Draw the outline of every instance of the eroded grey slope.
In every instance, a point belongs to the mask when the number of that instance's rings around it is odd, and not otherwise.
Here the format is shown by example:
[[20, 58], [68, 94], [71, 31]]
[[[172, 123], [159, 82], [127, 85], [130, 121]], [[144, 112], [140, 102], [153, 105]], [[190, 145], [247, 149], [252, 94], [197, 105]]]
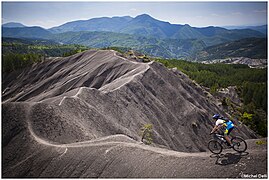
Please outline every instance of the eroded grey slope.
[[[5, 88], [9, 88], [3, 96], [2, 112], [3, 126], [3, 177], [26, 177], [30, 176], [37, 177], [189, 177], [188, 171], [182, 174], [183, 164], [189, 162], [187, 157], [194, 156], [194, 154], [178, 153], [172, 150], [183, 152], [197, 152], [206, 151], [207, 143], [210, 137], [209, 132], [214, 123], [210, 120], [212, 114], [216, 112], [223, 113], [197, 84], [193, 82], [185, 75], [179, 71], [166, 69], [163, 65], [154, 62], [146, 63], [139, 63], [120, 57], [113, 51], [101, 51], [93, 50], [74, 55], [66, 58], [60, 58], [38, 64], [26, 70], [15, 78], [5, 77], [3, 83]], [[147, 123], [153, 124], [153, 130], [154, 147], [147, 146], [139, 144], [140, 138], [140, 128]], [[248, 128], [242, 125], [236, 133], [246, 138], [257, 137]], [[182, 165], [181, 169], [171, 169], [177, 165]], [[197, 158], [201, 158], [208, 155], [201, 153]], [[195, 177], [199, 177], [197, 168]], [[165, 149], [159, 149], [155, 146], [163, 147]], [[196, 162], [190, 162], [189, 167]], [[209, 163], [206, 159], [205, 163]]]
[[[6, 122], [6, 118], [3, 122], [4, 127], [3, 138], [6, 140], [3, 145], [2, 168], [2, 177], [74, 177], [91, 177], [95, 178], [104, 177], [115, 178], [119, 177], [124, 178], [145, 178], [149, 177], [164, 178], [164, 177], [177, 178], [197, 177], [201, 178], [212, 177], [221, 177], [228, 178], [241, 177], [249, 174], [266, 175], [267, 169], [267, 150], [266, 145], [257, 145], [254, 140], [248, 141], [249, 150], [246, 153], [240, 154], [227, 150], [221, 156], [212, 156], [209, 152], [197, 153], [187, 153], [158, 148], [142, 144], [124, 135], [114, 135], [92, 140], [66, 144], [56, 143], [40, 137], [31, 120], [32, 113], [29, 103], [9, 103], [3, 105], [4, 116], [7, 117], [11, 124]], [[11, 135], [11, 129], [13, 130]]]

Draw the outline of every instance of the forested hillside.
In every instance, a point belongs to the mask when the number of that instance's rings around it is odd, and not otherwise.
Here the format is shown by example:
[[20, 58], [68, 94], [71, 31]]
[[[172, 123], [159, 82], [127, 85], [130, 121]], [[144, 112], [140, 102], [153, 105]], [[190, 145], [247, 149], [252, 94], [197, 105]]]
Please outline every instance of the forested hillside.
[[82, 45], [96, 48], [117, 47], [125, 47], [130, 48], [155, 57], [171, 58], [171, 57], [179, 59], [188, 57], [192, 54], [203, 49], [206, 46], [204, 42], [198, 39], [161, 39], [154, 37], [137, 35], [133, 34], [127, 34], [111, 32], [90, 32], [82, 31], [80, 32], [67, 32], [53, 35], [53, 39], [54, 39], [65, 44], [82, 44]]
[[2, 72], [9, 72], [26, 67], [33, 64], [41, 61], [48, 57], [57, 57], [68, 56], [85, 50], [90, 48], [80, 45], [62, 45], [51, 40], [37, 39], [27, 39], [7, 38], [3, 38], [2, 47]]
[[[241, 99], [244, 105], [239, 108], [235, 109], [233, 116], [249, 126], [251, 128], [259, 134], [263, 136], [267, 136], [267, 69], [260, 69], [250, 68], [246, 65], [234, 64], [204, 64], [191, 62], [180, 60], [171, 60], [157, 59], [156, 61], [163, 63], [166, 67], [171, 68], [175, 67], [187, 74], [190, 78], [194, 80], [201, 85], [210, 88], [210, 91], [213, 95], [220, 88], [231, 86], [236, 86]], [[231, 103], [230, 106], [234, 106]]]
[[266, 59], [267, 57], [267, 38], [245, 38], [247, 39], [243, 39], [235, 41], [228, 42], [208, 47], [205, 48], [201, 51], [196, 54], [194, 58], [195, 59], [199, 61], [206, 60], [222, 59], [234, 57], [245, 57], [255, 59]]

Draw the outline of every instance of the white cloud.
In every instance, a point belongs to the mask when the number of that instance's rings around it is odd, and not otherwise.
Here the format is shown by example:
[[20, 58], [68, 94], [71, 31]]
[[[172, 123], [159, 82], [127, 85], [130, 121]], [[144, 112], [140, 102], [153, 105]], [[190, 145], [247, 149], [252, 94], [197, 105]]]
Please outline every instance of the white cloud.
[[230, 13], [233, 15], [244, 15], [240, 12], [232, 12], [234, 13]]
[[212, 13], [211, 16], [218, 17], [221, 15], [215, 14], [217, 13]]
[[135, 8], [131, 8], [130, 11], [132, 12], [136, 12], [138, 10]]
[[267, 10], [255, 10], [252, 12], [259, 13], [267, 13]]

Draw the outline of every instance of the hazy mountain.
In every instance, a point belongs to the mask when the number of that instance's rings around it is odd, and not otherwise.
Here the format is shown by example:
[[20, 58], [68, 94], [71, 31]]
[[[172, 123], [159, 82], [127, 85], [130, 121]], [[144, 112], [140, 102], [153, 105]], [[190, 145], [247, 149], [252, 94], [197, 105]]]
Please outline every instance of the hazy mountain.
[[187, 25], [171, 24], [168, 22], [161, 21], [154, 18], [146, 14], [142, 14], [137, 16], [134, 18], [128, 16], [122, 17], [118, 17], [108, 18], [106, 17], [89, 19], [89, 20], [69, 22], [60, 26], [49, 29], [52, 32], [57, 33], [71, 31], [106, 31], [147, 36], [151, 36], [157, 38], [162, 38], [185, 39], [195, 39], [210, 38], [212, 37], [217, 38], [218, 36], [230, 39], [232, 36], [232, 40], [243, 38], [252, 37], [264, 37], [264, 34], [253, 30], [228, 30], [223, 28], [210, 26], [210, 27], [201, 28], [197, 28]]
[[50, 28], [49, 31], [53, 32], [54, 33], [59, 33], [71, 31], [106, 31], [117, 32], [128, 22], [132, 19], [130, 16], [125, 16], [123, 17], [115, 17], [109, 18], [107, 17], [95, 18], [87, 20], [83, 20], [68, 22], [64, 24], [57, 27]]
[[[91, 47], [102, 48], [111, 46], [124, 47], [128, 47], [146, 54], [157, 57], [170, 58], [187, 58], [208, 46], [225, 43], [242, 38], [248, 37], [248, 34], [240, 33], [240, 30], [234, 30], [236, 33], [225, 36], [225, 35], [220, 36], [206, 37], [217, 33], [221, 34], [222, 29], [217, 28], [213, 29], [209, 28], [209, 31], [205, 31], [204, 29], [200, 29], [201, 33], [187, 25], [184, 25], [183, 30], [177, 35], [184, 36], [193, 36], [198, 37], [193, 39], [184, 38], [180, 39], [161, 38], [157, 38], [150, 36], [144, 36], [132, 34], [128, 34], [111, 32], [91, 32], [87, 31], [73, 32], [69, 32], [53, 34], [46, 30], [41, 28], [36, 27], [28, 28], [3, 28], [3, 37], [28, 38], [32, 38], [47, 39], [55, 41], [59, 43], [70, 44], [78, 44], [85, 45]], [[199, 35], [203, 38], [198, 39]]]
[[[209, 36], [205, 38], [202, 38], [202, 39], [205, 43], [207, 46], [211, 46], [219, 44], [237, 40], [248, 38], [264, 38], [267, 36], [257, 31], [249, 29], [244, 29], [238, 30], [240, 29], [231, 30], [227, 30], [219, 28], [217, 28], [217, 31], [214, 36]], [[207, 33], [211, 31], [212, 30], [208, 31], [207, 32]]]
[[196, 59], [201, 60], [207, 60], [220, 59], [236, 57], [244, 57], [256, 59], [267, 59], [267, 39], [265, 38], [246, 38], [248, 39], [243, 39], [235, 41], [220, 44], [213, 46], [207, 47], [203, 50], [197, 53], [196, 55]]
[[232, 30], [230, 29], [250, 29], [261, 32], [262, 33], [267, 35], [267, 25], [263, 25], [261, 26], [224, 26], [224, 28]]
[[247, 29], [240, 29], [228, 30], [224, 28], [211, 26], [209, 27], [200, 28], [192, 27], [188, 24], [182, 25], [171, 24], [168, 22], [158, 20], [146, 14], [142, 14], [134, 18], [128, 16], [120, 17], [114, 17], [110, 18], [106, 17], [69, 22], [57, 27], [47, 30], [40, 27], [32, 27], [10, 28], [2, 27], [2, 37], [23, 38], [35, 38], [55, 40], [60, 43], [73, 44], [79, 44], [101, 48], [111, 46], [128, 47], [153, 56], [158, 56], [166, 58], [180, 58], [189, 56], [194, 53], [201, 50], [205, 47], [242, 39], [251, 37], [262, 38], [267, 36], [255, 30]]
[[2, 37], [22, 38], [36, 38], [45, 39], [49, 39], [49, 38], [52, 33], [51, 33], [47, 30], [37, 26], [33, 27], [22, 27], [10, 28], [2, 27]]
[[13, 28], [22, 27], [26, 27], [26, 26], [20, 23], [12, 22], [8, 23], [6, 23], [2, 25], [2, 27]]
[[134, 18], [125, 25], [119, 32], [130, 34], [135, 34], [139, 35], [156, 37], [161, 38], [169, 38], [173, 36], [178, 30], [183, 25], [175, 25], [168, 23], [170, 22], [165, 22], [157, 20], [146, 14], [142, 14]]
[[95, 18], [87, 20], [69, 22], [57, 27], [54, 27], [48, 30], [54, 33], [58, 33], [72, 31], [104, 31], [124, 33], [131, 34], [135, 34], [147, 36], [156, 36], [162, 38], [167, 38], [172, 36], [178, 29], [182, 25], [173, 25], [167, 22], [157, 20], [146, 14], [143, 14], [133, 18], [129, 16], [108, 18], [108, 17]]
[[265, 25], [261, 26], [251, 27], [249, 28], [257, 31], [262, 32], [262, 33], [267, 35], [267, 25]]
[[[110, 18], [106, 17], [96, 18], [85, 20], [75, 21], [66, 23], [60, 26], [49, 29], [47, 30], [54, 33], [59, 33], [71, 31], [77, 32], [84, 31], [105, 31], [145, 36], [166, 39], [164, 38], [177, 39], [199, 39], [203, 40], [208, 46], [229, 41], [252, 37], [265, 37], [265, 35], [260, 32], [253, 30], [249, 29], [233, 30], [228, 30], [224, 28], [210, 26], [210, 27], [201, 28], [197, 28], [187, 25], [181, 25], [173, 24], [155, 19], [147, 14], [143, 14], [133, 18], [128, 16], [120, 17], [114, 17]], [[29, 37], [29, 32], [23, 33], [24, 30], [28, 31], [28, 29], [16, 29], [13, 36], [12, 36], [12, 32], [8, 32], [8, 33], [4, 30], [3, 36], [13, 37], [24, 37], [26, 33]], [[40, 28], [40, 36], [48, 36], [49, 32], [44, 33], [46, 29]], [[37, 31], [34, 31], [35, 37], [38, 36]], [[7, 31], [13, 31], [11, 29]], [[38, 28], [36, 27], [30, 27], [33, 28]]]
[[187, 24], [182, 26], [174, 33], [176, 34], [173, 34], [172, 38], [177, 39], [200, 39], [205, 37], [205, 35], [200, 32], [199, 32], [197, 28], [194, 28]]

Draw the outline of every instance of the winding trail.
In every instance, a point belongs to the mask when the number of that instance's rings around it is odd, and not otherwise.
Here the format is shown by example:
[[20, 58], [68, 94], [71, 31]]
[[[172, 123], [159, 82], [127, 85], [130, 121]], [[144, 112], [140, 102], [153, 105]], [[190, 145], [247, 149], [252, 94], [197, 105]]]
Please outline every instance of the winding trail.
[[[198, 177], [202, 178], [221, 177], [242, 177], [248, 174], [260, 174], [260, 176], [266, 176], [267, 163], [267, 151], [264, 145], [256, 145], [257, 140], [247, 140], [249, 148], [245, 153], [240, 154], [228, 149], [224, 150], [223, 154], [219, 155], [214, 155], [209, 152], [191, 153], [179, 152], [150, 146], [139, 143], [124, 135], [114, 135], [87, 141], [65, 144], [55, 144], [47, 141], [37, 136], [29, 123], [28, 128], [31, 135], [38, 144], [43, 146], [40, 150], [22, 160], [10, 169], [17, 171], [18, 167], [27, 165], [28, 161], [35, 161], [34, 157], [43, 156], [44, 149], [50, 149], [58, 153], [49, 157], [44, 157], [44, 159], [54, 159], [44, 167], [43, 171], [38, 174], [34, 171], [30, 171], [29, 177], [67, 177], [63, 174], [67, 172], [73, 172], [68, 177], [91, 177], [134, 178], [147, 177], [168, 178], [193, 178]], [[61, 173], [46, 174], [57, 163], [57, 167], [62, 167]], [[261, 141], [267, 142], [266, 138]], [[87, 162], [92, 165], [87, 166]], [[81, 164], [84, 164], [84, 170], [83, 168]], [[101, 172], [96, 172], [100, 170], [101, 168]]]

